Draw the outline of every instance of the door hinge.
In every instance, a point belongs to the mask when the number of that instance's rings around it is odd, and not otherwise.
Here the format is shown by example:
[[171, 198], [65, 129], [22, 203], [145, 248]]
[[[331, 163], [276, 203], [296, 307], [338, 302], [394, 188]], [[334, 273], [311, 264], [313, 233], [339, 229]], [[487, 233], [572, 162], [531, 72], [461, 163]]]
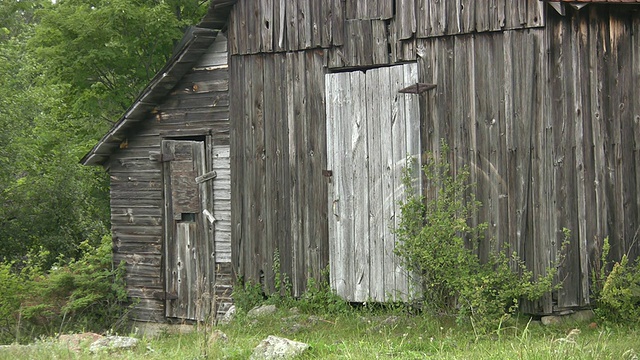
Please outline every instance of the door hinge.
[[213, 179], [217, 177], [217, 175], [216, 171], [211, 171], [195, 178], [195, 182], [198, 184], [202, 183], [209, 180]]

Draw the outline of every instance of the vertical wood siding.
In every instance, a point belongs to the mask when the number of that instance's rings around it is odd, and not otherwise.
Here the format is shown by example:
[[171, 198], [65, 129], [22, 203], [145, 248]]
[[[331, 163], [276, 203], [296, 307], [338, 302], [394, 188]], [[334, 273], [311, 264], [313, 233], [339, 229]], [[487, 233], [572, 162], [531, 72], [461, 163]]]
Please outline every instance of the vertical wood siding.
[[[412, 298], [408, 274], [401, 266], [394, 252], [397, 239], [392, 230], [397, 224], [399, 213], [399, 203], [405, 196], [401, 170], [407, 165], [407, 157], [411, 156], [419, 161], [420, 146], [419, 129], [419, 107], [415, 95], [399, 94], [398, 91], [418, 81], [416, 63], [369, 70], [326, 75], [327, 119], [327, 168], [332, 171], [328, 201], [329, 208], [330, 280], [333, 287], [339, 295], [350, 301], [406, 301]], [[421, 168], [419, 162], [414, 168]]]
[[[416, 39], [453, 35], [538, 27], [544, 26], [545, 1], [523, 0], [518, 1], [496, 0], [477, 1], [473, 0], [330, 0], [238, 0], [232, 11], [229, 29], [230, 49], [231, 54], [251, 54], [303, 50], [317, 48], [330, 48], [330, 67], [363, 66], [388, 63], [387, 55], [390, 46], [393, 54], [392, 62], [416, 59]], [[374, 55], [384, 53], [384, 57]]]
[[237, 275], [255, 282], [262, 281], [267, 291], [275, 291], [273, 268], [274, 253], [279, 252], [281, 270], [292, 282], [294, 295], [301, 295], [310, 276], [320, 280], [321, 272], [328, 263], [327, 231], [326, 180], [322, 173], [326, 160], [323, 51], [298, 52], [231, 57], [231, 140], [232, 227], [233, 259]]
[[[111, 182], [111, 218], [114, 243], [114, 263], [125, 262], [127, 289], [130, 296], [138, 301], [132, 315], [136, 320], [165, 322], [163, 259], [163, 196], [162, 163], [150, 159], [150, 154], [161, 152], [161, 139], [167, 136], [208, 135], [211, 143], [215, 144], [207, 156], [216, 158], [212, 161], [220, 181], [214, 180], [214, 189], [228, 189], [230, 179], [228, 167], [226, 173], [222, 168], [228, 154], [219, 147], [229, 147], [228, 84], [228, 71], [225, 66], [226, 56], [226, 43], [222, 37], [197, 66], [184, 77], [143, 125], [134, 131], [135, 135], [124, 140], [120, 149], [111, 156], [108, 166]], [[218, 221], [216, 225], [216, 237], [222, 240], [216, 246], [216, 258], [222, 268], [230, 261], [230, 206], [223, 204], [224, 198], [214, 198], [214, 215]], [[219, 298], [225, 293], [230, 296], [228, 289], [221, 288]]]
[[[638, 38], [631, 29], [638, 29], [640, 19], [628, 12], [610, 7], [594, 7], [562, 17], [551, 12], [545, 28], [436, 38], [420, 40], [418, 46], [425, 51], [419, 61], [421, 81], [437, 83], [436, 90], [421, 98], [423, 149], [438, 152], [439, 139], [444, 138], [455, 152], [451, 160], [455, 167], [469, 166], [477, 197], [484, 205], [475, 222], [489, 223], [488, 237], [498, 246], [517, 250], [530, 268], [539, 275], [555, 261], [563, 240], [562, 228], [571, 229], [570, 242], [563, 254], [558, 280], [564, 286], [553, 297], [547, 296], [539, 302], [526, 304], [527, 311], [544, 313], [589, 304], [590, 272], [598, 258], [604, 237], [608, 237], [612, 245], [611, 259], [619, 259], [626, 252], [634, 258], [639, 254], [638, 231], [640, 221], [638, 189], [639, 91], [634, 84], [639, 78]], [[493, 250], [490, 241], [480, 244], [479, 254], [483, 259]]]

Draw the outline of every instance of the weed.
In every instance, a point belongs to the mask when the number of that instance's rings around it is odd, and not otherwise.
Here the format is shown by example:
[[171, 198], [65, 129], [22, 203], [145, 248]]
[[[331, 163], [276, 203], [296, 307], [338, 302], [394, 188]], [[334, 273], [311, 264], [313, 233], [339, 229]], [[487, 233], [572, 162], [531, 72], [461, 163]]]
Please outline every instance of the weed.
[[402, 258], [406, 268], [421, 277], [423, 288], [424, 303], [429, 305], [432, 311], [458, 314], [458, 319], [463, 322], [470, 321], [475, 331], [481, 333], [493, 329], [517, 310], [520, 299], [537, 300], [552, 289], [555, 268], [546, 269], [546, 275], [536, 278], [515, 252], [509, 254], [507, 249], [501, 249], [491, 254], [486, 262], [482, 263], [477, 255], [477, 249], [487, 227], [486, 222], [471, 226], [472, 220], [482, 206], [475, 198], [472, 189], [473, 185], [468, 182], [469, 172], [466, 166], [453, 175], [448, 160], [449, 147], [442, 141], [440, 157], [429, 153], [423, 171], [429, 185], [427, 192], [432, 195], [428, 199], [415, 193], [411, 185], [412, 163], [409, 159], [404, 178], [406, 199], [401, 205], [401, 219], [398, 227], [395, 231], [400, 240], [395, 253]]

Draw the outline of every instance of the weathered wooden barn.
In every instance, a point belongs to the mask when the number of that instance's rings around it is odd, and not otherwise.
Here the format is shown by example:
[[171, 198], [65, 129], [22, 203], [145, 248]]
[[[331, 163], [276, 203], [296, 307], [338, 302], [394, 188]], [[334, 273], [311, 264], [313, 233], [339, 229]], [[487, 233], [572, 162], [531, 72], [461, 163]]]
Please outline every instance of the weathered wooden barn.
[[[438, 150], [441, 138], [451, 146], [453, 167], [469, 166], [483, 209], [473, 221], [489, 223], [487, 238], [517, 251], [529, 267], [539, 274], [554, 263], [567, 227], [572, 234], [557, 276], [563, 288], [526, 308], [530, 313], [551, 313], [590, 305], [590, 271], [600, 266], [598, 260], [604, 238], [609, 237], [612, 261], [627, 253], [634, 259], [640, 252], [640, 87], [640, 1], [435, 0], [211, 0], [209, 15], [184, 38], [179, 50], [109, 133], [85, 157], [82, 163], [104, 166], [111, 176], [112, 221], [115, 261], [125, 260], [129, 293], [139, 301], [134, 315], [140, 320], [203, 319], [213, 308], [222, 311], [228, 306], [231, 283], [237, 277], [262, 283], [266, 291], [275, 291], [274, 258], [291, 283], [294, 295], [301, 295], [311, 277], [320, 280], [328, 267], [332, 287], [348, 301], [409, 300], [414, 287], [393, 252], [396, 239], [391, 229], [398, 220], [398, 201], [402, 199], [401, 171], [407, 157]], [[480, 257], [486, 257], [492, 249], [489, 240], [480, 244]], [[423, 182], [416, 172], [416, 189]]]

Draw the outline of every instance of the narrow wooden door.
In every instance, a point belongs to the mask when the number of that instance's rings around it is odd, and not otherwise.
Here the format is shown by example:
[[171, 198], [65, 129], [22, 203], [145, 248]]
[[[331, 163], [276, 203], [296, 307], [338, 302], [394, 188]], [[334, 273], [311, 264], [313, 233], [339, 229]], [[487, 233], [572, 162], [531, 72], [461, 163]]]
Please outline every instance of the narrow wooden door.
[[[329, 217], [330, 277], [332, 286], [339, 295], [352, 302], [406, 300], [412, 296], [413, 289], [408, 275], [393, 252], [397, 239], [392, 230], [397, 224], [400, 216], [399, 201], [405, 196], [402, 175], [409, 156], [416, 159], [415, 169], [419, 169], [420, 139], [419, 105], [417, 95], [402, 94], [397, 91], [418, 82], [416, 63], [390, 67], [326, 75], [327, 143], [328, 168], [332, 174], [329, 189]], [[414, 186], [418, 192], [421, 186]], [[416, 170], [415, 178], [420, 179]]]
[[165, 258], [166, 316], [172, 318], [195, 320], [204, 320], [210, 311], [211, 301], [211, 287], [214, 276], [215, 267], [213, 263], [214, 249], [212, 229], [208, 217], [211, 217], [209, 207], [211, 195], [207, 181], [210, 177], [206, 171], [205, 150], [204, 142], [192, 141], [164, 140], [162, 144], [162, 156], [164, 164], [165, 226]]

